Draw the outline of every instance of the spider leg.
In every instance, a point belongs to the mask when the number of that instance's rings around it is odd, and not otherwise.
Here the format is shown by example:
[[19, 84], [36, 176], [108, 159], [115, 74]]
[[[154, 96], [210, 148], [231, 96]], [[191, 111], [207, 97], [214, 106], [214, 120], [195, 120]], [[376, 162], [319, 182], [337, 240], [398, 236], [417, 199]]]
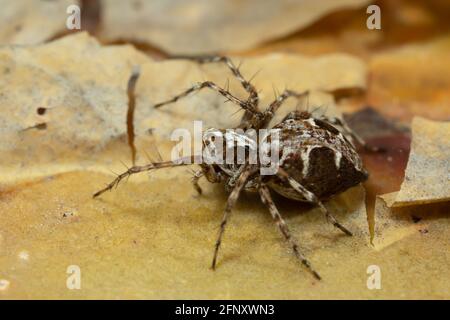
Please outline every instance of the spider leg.
[[280, 167], [277, 176], [283, 180], [287, 181], [291, 187], [304, 197], [309, 202], [316, 204], [325, 215], [328, 221], [335, 227], [339, 229], [348, 236], [352, 236], [352, 233], [337, 220], [327, 209], [314, 193], [308, 190], [303, 186], [291, 177], [283, 170]]
[[229, 216], [239, 197], [240, 193], [245, 185], [246, 182], [250, 176], [253, 171], [252, 166], [247, 165], [246, 167], [238, 179], [233, 190], [231, 192], [228, 198], [226, 206], [224, 212], [217, 240], [215, 246], [214, 254], [211, 267], [214, 271], [215, 268], [219, 249], [221, 244], [222, 238]]
[[183, 158], [176, 162], [172, 161], [158, 162], [142, 166], [135, 166], [131, 167], [126, 171], [119, 175], [110, 183], [104, 188], [100, 190], [93, 195], [93, 199], [99, 196], [105, 192], [110, 190], [117, 186], [123, 179], [127, 178], [133, 174], [134, 174], [155, 169], [165, 168], [172, 167], [187, 165], [194, 163], [194, 157], [186, 157], [188, 158]]
[[312, 267], [310, 263], [306, 258], [300, 251], [296, 240], [292, 236], [287, 225], [274, 203], [269, 190], [266, 185], [261, 185], [259, 191], [261, 198], [262, 202], [267, 206], [276, 224], [286, 240], [290, 244], [295, 255], [308, 270], [313, 274], [316, 279], [321, 280], [320, 276]]
[[[335, 117], [325, 117], [325, 116], [321, 118], [323, 118], [329, 122], [337, 127], [337, 129], [343, 133], [343, 135], [347, 137], [347, 140], [354, 146], [352, 139], [353, 140], [354, 140], [367, 151], [372, 152], [380, 152], [384, 151], [383, 149], [378, 147], [369, 145], [365, 140], [349, 127], [345, 121]], [[349, 140], [348, 138], [349, 136], [350, 138]]]
[[200, 179], [200, 178], [204, 176], [204, 172], [203, 170], [199, 170], [195, 172], [194, 171], [194, 175], [192, 179], [192, 182], [195, 189], [198, 193], [200, 196], [202, 193], [202, 189], [199, 184], [198, 182]]
[[210, 81], [206, 81], [204, 82], [200, 82], [169, 100], [154, 105], [155, 108], [159, 108], [165, 105], [173, 103], [184, 97], [188, 96], [192, 92], [198, 91], [204, 88], [209, 88], [217, 92], [227, 98], [228, 100], [233, 102], [238, 105], [245, 110], [253, 113], [254, 109], [252, 105], [246, 102], [239, 99], [226, 90], [220, 87], [214, 83]]
[[202, 57], [188, 57], [188, 58], [197, 62], [201, 64], [208, 63], [224, 63], [241, 84], [244, 89], [248, 92], [249, 96], [247, 100], [248, 103], [255, 106], [255, 109], [258, 104], [259, 99], [258, 94], [254, 86], [248, 81], [244, 78], [240, 72], [239, 67], [236, 67], [229, 57], [222, 56], [206, 56]]
[[264, 124], [266, 125], [271, 121], [274, 116], [276, 112], [286, 100], [290, 97], [294, 97], [298, 99], [309, 96], [309, 91], [305, 91], [300, 93], [295, 91], [289, 90], [285, 90], [284, 92], [275, 99], [263, 113]]

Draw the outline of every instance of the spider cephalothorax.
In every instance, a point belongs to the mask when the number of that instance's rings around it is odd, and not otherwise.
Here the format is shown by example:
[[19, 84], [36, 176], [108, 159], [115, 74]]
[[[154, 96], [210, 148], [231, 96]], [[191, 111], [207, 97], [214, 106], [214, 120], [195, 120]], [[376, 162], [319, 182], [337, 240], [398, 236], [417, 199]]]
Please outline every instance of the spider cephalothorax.
[[[366, 180], [368, 176], [355, 149], [354, 140], [365, 147], [365, 143], [338, 118], [316, 117], [306, 111], [289, 113], [282, 121], [273, 127], [278, 133], [278, 157], [277, 170], [272, 175], [262, 175], [260, 171], [262, 164], [259, 160], [250, 162], [248, 157], [238, 163], [200, 163], [200, 170], [194, 174], [193, 183], [197, 191], [202, 193], [198, 181], [203, 175], [210, 183], [223, 183], [230, 194], [228, 198], [215, 247], [212, 268], [216, 266], [217, 255], [228, 218], [242, 190], [259, 193], [262, 201], [268, 208], [277, 225], [285, 238], [290, 244], [295, 254], [317, 279], [321, 278], [300, 251], [295, 239], [292, 237], [284, 220], [273, 202], [270, 189], [285, 197], [296, 200], [310, 202], [317, 205], [332, 224], [346, 234], [351, 236], [351, 232], [341, 225], [321, 202]], [[216, 91], [245, 110], [245, 114], [238, 128], [244, 130], [252, 129], [257, 130], [266, 129], [280, 106], [289, 97], [299, 98], [309, 94], [286, 90], [280, 95], [264, 110], [260, 110], [258, 94], [252, 84], [244, 79], [239, 71], [228, 57], [208, 57], [196, 59], [199, 63], [214, 62], [222, 62], [227, 65], [249, 94], [247, 100], [241, 100], [226, 90], [209, 81], [199, 83], [168, 101], [154, 105], [157, 108], [175, 101], [205, 87]], [[95, 197], [117, 185], [124, 178], [135, 173], [157, 169], [198, 163], [193, 156], [186, 159], [153, 163], [143, 166], [135, 166], [120, 175], [105, 188], [96, 193]], [[260, 148], [257, 136], [252, 138], [242, 133], [233, 133], [232, 140], [238, 143], [229, 147], [225, 138], [225, 149], [230, 148], [236, 149], [244, 148], [248, 151]], [[213, 132], [226, 134], [225, 129], [210, 129], [204, 132], [203, 139], [205, 148], [214, 144], [214, 140], [209, 138]]]

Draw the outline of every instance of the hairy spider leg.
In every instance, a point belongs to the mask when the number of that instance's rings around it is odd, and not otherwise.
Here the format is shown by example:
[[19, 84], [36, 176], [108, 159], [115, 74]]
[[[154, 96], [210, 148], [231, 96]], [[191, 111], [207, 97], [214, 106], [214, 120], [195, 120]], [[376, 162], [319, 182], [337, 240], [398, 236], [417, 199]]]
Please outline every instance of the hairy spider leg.
[[107, 191], [111, 190], [115, 187], [124, 179], [134, 174], [146, 171], [157, 169], [173, 167], [188, 165], [194, 164], [195, 156], [190, 157], [182, 158], [177, 161], [168, 161], [151, 163], [143, 166], [132, 166], [126, 171], [120, 174], [110, 183], [104, 188], [95, 193], [93, 196], [95, 198], [99, 196], [103, 193]]
[[238, 67], [236, 67], [230, 58], [223, 56], [202, 56], [198, 57], [182, 57], [188, 59], [193, 60], [201, 64], [208, 63], [223, 63], [229, 68], [232, 73], [241, 84], [244, 89], [248, 92], [249, 96], [247, 100], [247, 103], [255, 107], [254, 111], [257, 112], [257, 108], [259, 100], [258, 94], [254, 86], [248, 81], [243, 77]]
[[260, 196], [262, 201], [268, 208], [277, 226], [288, 243], [290, 244], [295, 255], [308, 270], [313, 274], [316, 279], [321, 280], [320, 275], [312, 268], [311, 264], [301, 252], [300, 253], [299, 247], [295, 238], [293, 238], [287, 225], [280, 213], [275, 205], [270, 193], [269, 188], [264, 184], [262, 184], [259, 189]]
[[328, 221], [335, 227], [339, 229], [348, 236], [352, 236], [351, 232], [339, 222], [337, 220], [328, 210], [323, 204], [317, 197], [314, 193], [308, 190], [294, 179], [287, 174], [283, 169], [279, 168], [277, 175], [280, 179], [287, 181], [291, 187], [305, 198], [309, 202], [313, 203], [318, 206], [325, 215]]
[[224, 212], [217, 240], [215, 246], [214, 254], [211, 267], [215, 270], [218, 253], [221, 243], [223, 235], [229, 216], [239, 197], [240, 193], [245, 185], [248, 179], [253, 172], [255, 172], [255, 166], [246, 165], [243, 171], [237, 180], [235, 185], [228, 198], [226, 206]]
[[307, 97], [309, 96], [309, 92], [308, 90], [300, 93], [295, 91], [290, 90], [286, 90], [276, 98], [263, 113], [263, 123], [262, 127], [266, 127], [273, 118], [275, 114], [277, 111], [288, 98], [293, 97], [299, 99], [303, 97]]
[[246, 102], [241, 100], [233, 95], [228, 91], [220, 87], [214, 83], [210, 81], [206, 81], [204, 82], [200, 82], [169, 100], [154, 105], [155, 108], [159, 108], [162, 106], [173, 103], [184, 97], [188, 96], [192, 92], [198, 91], [204, 88], [209, 88], [217, 92], [227, 98], [228, 100], [233, 102], [238, 105], [243, 109], [252, 113], [254, 112], [252, 105]]

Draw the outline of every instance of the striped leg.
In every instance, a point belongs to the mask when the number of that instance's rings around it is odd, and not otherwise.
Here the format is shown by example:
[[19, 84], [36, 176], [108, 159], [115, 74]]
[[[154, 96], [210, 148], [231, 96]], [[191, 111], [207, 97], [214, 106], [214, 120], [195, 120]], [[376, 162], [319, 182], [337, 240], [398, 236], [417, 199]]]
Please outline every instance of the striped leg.
[[188, 96], [189, 94], [200, 90], [204, 88], [209, 88], [217, 92], [225, 97], [230, 101], [231, 101], [238, 105], [246, 111], [253, 112], [252, 106], [236, 97], [226, 90], [220, 87], [214, 83], [210, 81], [207, 81], [198, 83], [185, 91], [177, 95], [171, 99], [154, 105], [155, 108], [159, 108], [165, 105], [173, 103], [184, 97]]
[[219, 249], [221, 244], [222, 238], [229, 216], [239, 197], [240, 193], [245, 185], [245, 184], [253, 171], [253, 166], [247, 165], [237, 180], [235, 185], [228, 198], [226, 206], [222, 220], [217, 240], [215, 246], [214, 254], [212, 262], [212, 269], [214, 270], [216, 266], [216, 263]]
[[276, 207], [273, 201], [269, 190], [266, 185], [262, 185], [259, 190], [262, 202], [267, 206], [276, 224], [286, 240], [291, 246], [296, 256], [307, 269], [319, 280], [321, 280], [320, 276], [312, 267], [310, 263], [306, 258], [299, 250], [296, 240], [292, 237], [287, 225]]
[[95, 198], [99, 196], [105, 192], [110, 190], [117, 186], [122, 180], [134, 174], [146, 171], [157, 169], [173, 167], [193, 164], [196, 157], [192, 156], [192, 157], [183, 158], [176, 162], [172, 161], [158, 162], [142, 166], [135, 166], [131, 167], [126, 171], [119, 175], [109, 184], [104, 188], [95, 193], [93, 196]]
[[298, 99], [309, 95], [309, 91], [305, 91], [301, 93], [299, 93], [295, 91], [290, 90], [286, 90], [274, 100], [264, 112], [264, 122], [266, 125], [271, 121], [274, 116], [276, 112], [286, 100], [290, 97], [294, 97]]
[[336, 219], [326, 208], [321, 201], [317, 198], [315, 194], [311, 192], [291, 177], [283, 170], [279, 167], [279, 171], [277, 174], [278, 177], [284, 180], [287, 180], [291, 187], [304, 197], [308, 201], [317, 205], [320, 209], [325, 215], [328, 221], [335, 227], [339, 229], [348, 236], [352, 236], [352, 234], [349, 230], [336, 220]]
[[257, 107], [259, 99], [258, 94], [254, 86], [248, 81], [244, 78], [240, 72], [239, 68], [234, 65], [230, 58], [223, 56], [207, 56], [203, 57], [190, 57], [188, 58], [202, 64], [207, 63], [223, 63], [227, 66], [243, 87], [249, 94], [247, 101], [251, 105], [255, 106], [255, 111], [257, 111], [256, 107]]

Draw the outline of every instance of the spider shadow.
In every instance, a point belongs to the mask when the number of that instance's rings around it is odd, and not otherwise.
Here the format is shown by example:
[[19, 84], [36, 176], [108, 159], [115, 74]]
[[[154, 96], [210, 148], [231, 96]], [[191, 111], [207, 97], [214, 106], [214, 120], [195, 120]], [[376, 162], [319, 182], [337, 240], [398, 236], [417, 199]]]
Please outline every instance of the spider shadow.
[[[194, 208], [198, 205], [186, 207], [185, 212], [177, 216], [172, 214], [169, 218], [165, 215], [165, 210], [179, 210], [180, 201], [167, 204], [150, 202], [149, 197], [157, 199], [160, 195], [165, 194], [168, 190], [153, 190], [151, 196], [147, 188], [143, 187], [133, 188], [132, 193], [128, 190], [113, 190], [113, 192], [124, 192], [121, 197], [95, 199], [114, 209], [110, 211], [119, 212], [124, 215], [132, 215], [143, 223], [150, 234], [162, 230], [154, 230], [155, 225], [164, 225], [166, 219], [170, 219], [172, 227], [181, 224], [188, 224], [198, 228], [200, 232], [189, 234], [194, 239], [184, 238], [188, 241], [193, 241], [200, 245], [204, 239], [204, 245], [210, 247], [212, 256], [213, 247], [229, 194], [224, 189], [223, 185], [217, 184], [209, 184], [203, 186], [204, 194], [198, 195], [193, 188], [192, 193], [186, 195], [185, 201], [199, 201], [198, 206], [203, 208], [207, 206], [208, 210], [199, 212]], [[305, 253], [314, 249], [314, 242], [307, 236], [308, 240], [304, 241], [303, 233], [298, 232], [296, 225], [306, 223], [305, 229], [318, 223], [329, 225], [329, 232], [321, 232], [314, 228], [314, 237], [320, 237], [325, 243], [330, 245], [338, 239], [345, 236], [327, 222], [324, 215], [316, 209], [316, 205], [288, 199], [272, 192], [273, 199], [281, 214], [290, 227], [292, 233], [299, 238], [301, 244], [308, 248]], [[255, 223], [273, 226], [273, 232], [267, 237], [279, 239], [281, 251], [285, 249], [284, 239], [276, 227], [268, 209], [261, 201], [259, 194], [243, 192], [236, 205], [233, 215], [245, 216], [240, 223]], [[231, 261], [245, 260], [249, 255], [248, 248], [255, 245], [262, 245], [260, 239], [250, 233], [243, 237], [238, 236], [242, 245], [233, 246], [232, 250], [222, 251], [217, 267]], [[203, 214], [207, 214], [211, 212], [210, 219], [215, 227], [211, 228], [211, 223], [205, 221]], [[185, 236], [178, 230], [173, 229], [177, 237]], [[209, 256], [205, 256], [205, 263], [209, 265]], [[232, 228], [236, 226], [231, 223], [226, 228]], [[205, 205], [200, 203], [205, 200]]]

